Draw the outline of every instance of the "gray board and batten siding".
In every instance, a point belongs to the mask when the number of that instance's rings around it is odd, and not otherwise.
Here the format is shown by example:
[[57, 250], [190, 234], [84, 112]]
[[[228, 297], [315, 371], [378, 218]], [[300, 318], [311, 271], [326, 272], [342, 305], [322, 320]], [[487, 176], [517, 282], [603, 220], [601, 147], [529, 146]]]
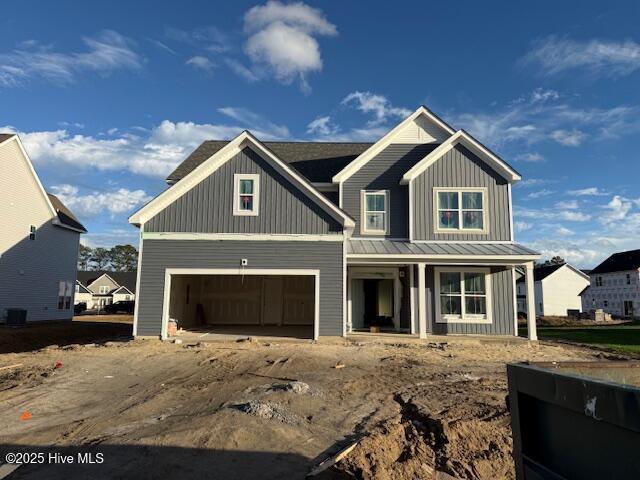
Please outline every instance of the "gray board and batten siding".
[[342, 184], [342, 209], [356, 221], [354, 236], [365, 236], [382, 237], [377, 235], [365, 235], [361, 233], [361, 190], [389, 190], [389, 230], [384, 237], [389, 238], [408, 238], [408, 185], [399, 185], [403, 175], [439, 145], [432, 142], [432, 144], [391, 144], [365, 164]]
[[164, 291], [165, 287], [165, 270], [169, 268], [212, 269], [237, 269], [242, 258], [249, 260], [246, 269], [311, 269], [320, 271], [320, 293], [319, 336], [341, 336], [343, 332], [342, 296], [343, 288], [343, 243], [339, 241], [235, 241], [187, 240], [153, 240], [144, 240], [139, 289], [137, 335], [142, 336], [161, 336]]
[[514, 315], [512, 270], [507, 267], [490, 267], [492, 305], [492, 324], [458, 323], [436, 323], [435, 305], [439, 300], [438, 292], [435, 292], [434, 266], [427, 266], [426, 273], [427, 326], [429, 333], [440, 334], [504, 335], [514, 335]]
[[[342, 232], [342, 226], [318, 204], [319, 200], [310, 198], [276, 169], [253, 150], [247, 147], [198, 184], [145, 223], [144, 232], [246, 233], [277, 234], [329, 234]], [[260, 174], [259, 200], [259, 216], [233, 216], [234, 186], [234, 174]]]
[[[413, 207], [414, 223], [413, 236], [415, 240], [472, 240], [511, 241], [511, 236], [509, 194], [508, 181], [501, 176], [486, 163], [462, 145], [458, 144], [431, 165], [413, 181]], [[486, 205], [488, 224], [488, 234], [438, 233], [434, 232], [434, 202], [433, 189], [439, 187], [485, 187], [487, 191]]]

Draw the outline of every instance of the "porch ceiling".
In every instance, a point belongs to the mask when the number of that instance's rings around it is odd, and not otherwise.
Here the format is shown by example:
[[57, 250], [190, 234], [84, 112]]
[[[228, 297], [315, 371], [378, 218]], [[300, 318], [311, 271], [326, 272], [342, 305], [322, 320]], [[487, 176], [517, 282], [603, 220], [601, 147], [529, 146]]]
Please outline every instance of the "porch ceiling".
[[412, 260], [410, 259], [422, 260], [426, 258], [434, 260], [439, 259], [471, 259], [475, 257], [482, 259], [507, 259], [524, 261], [529, 260], [536, 260], [540, 255], [536, 252], [522, 245], [510, 242], [419, 242], [415, 243], [389, 240], [379, 240], [349, 239], [348, 244], [348, 258], [374, 258], [387, 259], [394, 258]]

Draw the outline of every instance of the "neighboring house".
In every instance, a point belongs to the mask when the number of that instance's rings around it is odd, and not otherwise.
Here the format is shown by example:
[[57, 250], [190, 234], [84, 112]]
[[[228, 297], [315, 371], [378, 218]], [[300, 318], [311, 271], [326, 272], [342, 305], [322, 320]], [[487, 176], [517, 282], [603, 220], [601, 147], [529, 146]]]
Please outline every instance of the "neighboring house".
[[581, 293], [583, 311], [590, 311], [601, 309], [610, 314], [626, 317], [636, 317], [640, 311], [640, 249], [613, 254], [590, 272], [590, 286]]
[[86, 303], [88, 310], [102, 308], [106, 305], [121, 301], [131, 301], [135, 300], [136, 281], [137, 276], [136, 271], [126, 272], [96, 271], [78, 271], [76, 286], [76, 304], [82, 302]]
[[87, 233], [85, 229], [67, 208], [53, 195], [46, 193], [18, 136], [13, 134], [0, 134], [0, 228], [0, 322], [6, 319], [8, 309], [25, 309], [27, 321], [58, 320], [73, 318], [73, 299], [80, 234]]
[[[534, 289], [536, 316], [566, 316], [569, 310], [582, 310], [580, 293], [589, 285], [589, 276], [578, 269], [569, 264], [564, 264], [535, 266], [534, 277], [535, 282]], [[527, 313], [525, 280], [522, 276], [517, 282], [518, 311]]]
[[[205, 141], [167, 178], [171, 186], [128, 219], [141, 230], [134, 336], [167, 336], [168, 319], [177, 319], [181, 327], [243, 332], [259, 331], [309, 337], [339, 336], [373, 327], [425, 337], [427, 333], [517, 335], [515, 266], [525, 266], [529, 287], [533, 289], [533, 263], [540, 255], [514, 242], [511, 188], [521, 177], [512, 167], [461, 129], [456, 131], [422, 106], [376, 143], [262, 142], [246, 130], [231, 141]], [[531, 338], [535, 338], [535, 323], [529, 322]]]

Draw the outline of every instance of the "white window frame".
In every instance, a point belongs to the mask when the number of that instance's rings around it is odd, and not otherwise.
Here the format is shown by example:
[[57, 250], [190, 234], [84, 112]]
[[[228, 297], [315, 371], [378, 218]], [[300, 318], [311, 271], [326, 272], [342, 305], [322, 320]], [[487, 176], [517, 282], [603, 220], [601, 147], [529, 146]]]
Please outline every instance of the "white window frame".
[[[435, 187], [433, 190], [433, 225], [435, 233], [464, 234], [488, 234], [489, 230], [489, 219], [487, 213], [487, 207], [488, 189], [485, 187]], [[467, 192], [481, 193], [483, 209], [482, 207], [483, 229], [463, 228], [463, 211], [468, 210], [462, 208], [462, 193]], [[453, 192], [458, 194], [458, 228], [441, 228], [439, 225], [439, 192]]]
[[[260, 194], [260, 174], [234, 174], [233, 213], [234, 216], [258, 216], [259, 212]], [[253, 180], [253, 206], [252, 210], [244, 210], [240, 208], [240, 180]]]
[[[390, 197], [389, 190], [361, 190], [360, 201], [361, 199], [361, 220], [360, 231], [362, 235], [387, 235], [389, 231], [390, 203]], [[368, 212], [366, 205], [366, 200], [368, 195], [384, 195], [384, 230], [372, 230], [367, 228], [366, 223], [366, 215]]]
[[107, 294], [109, 293], [110, 289], [110, 287], [106, 285], [103, 285], [99, 286], [99, 291], [98, 293], [102, 295]]
[[596, 278], [595, 276], [595, 286], [599, 287], [603, 286], [603, 280], [601, 276], [597, 276]]
[[[491, 269], [487, 268], [467, 267], [436, 267], [434, 270], [434, 281], [435, 285], [434, 292], [434, 298], [436, 314], [436, 323], [453, 323], [476, 324], [493, 324], [492, 313]], [[459, 273], [461, 277], [461, 292], [460, 296], [461, 300], [461, 316], [447, 315], [441, 314], [440, 289], [440, 273], [449, 272]], [[466, 307], [464, 287], [464, 273], [484, 273], [485, 277], [486, 316], [466, 315]]]

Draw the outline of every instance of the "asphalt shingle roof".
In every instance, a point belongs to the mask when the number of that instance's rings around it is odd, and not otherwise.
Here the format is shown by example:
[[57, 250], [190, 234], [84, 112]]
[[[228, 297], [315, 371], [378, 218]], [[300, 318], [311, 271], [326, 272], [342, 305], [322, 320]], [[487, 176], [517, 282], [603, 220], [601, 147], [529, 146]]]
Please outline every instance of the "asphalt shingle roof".
[[[321, 142], [263, 142], [276, 156], [293, 167], [311, 182], [330, 182], [332, 177], [358, 156], [370, 147], [373, 143]], [[204, 142], [179, 165], [167, 178], [168, 183], [175, 183], [186, 175], [226, 145], [229, 141], [212, 140]]]
[[[566, 264], [563, 264], [545, 265], [536, 265], [534, 269], [534, 281], [540, 281], [547, 277]], [[520, 283], [525, 281], [525, 277], [523, 276], [516, 281]]]
[[136, 287], [137, 271], [123, 272], [106, 271], [102, 270], [103, 271], [77, 271], [77, 278], [83, 286], [87, 286], [104, 274], [106, 274], [110, 277], [120, 286], [124, 286], [133, 293], [135, 293]]
[[86, 228], [82, 225], [69, 209], [62, 203], [58, 197], [50, 193], [47, 193], [49, 199], [53, 207], [57, 214], [59, 220], [62, 223], [73, 228], [81, 230], [86, 233], [87, 232]]
[[623, 252], [619, 252], [612, 255], [590, 272], [591, 276], [595, 274], [634, 270], [640, 268], [640, 249], [636, 250], [632, 250]]
[[0, 133], [0, 143], [1, 143], [10, 138], [14, 136], [14, 134], [10, 133]]

